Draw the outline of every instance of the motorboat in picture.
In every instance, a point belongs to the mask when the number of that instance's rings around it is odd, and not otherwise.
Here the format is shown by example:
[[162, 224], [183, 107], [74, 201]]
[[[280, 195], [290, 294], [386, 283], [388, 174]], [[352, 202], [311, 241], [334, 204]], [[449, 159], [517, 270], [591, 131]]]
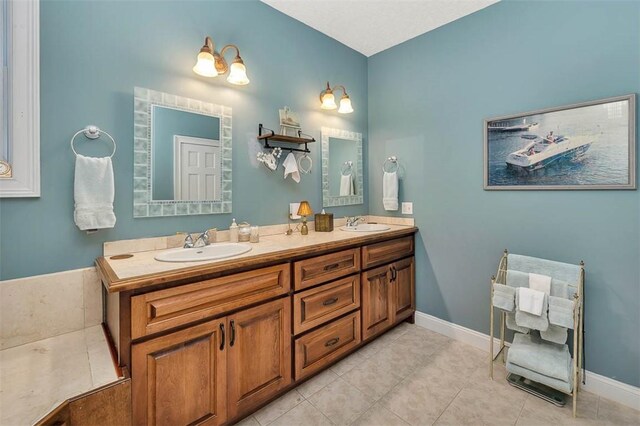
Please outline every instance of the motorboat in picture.
[[538, 136], [522, 149], [511, 153], [507, 157], [506, 162], [508, 167], [526, 171], [532, 171], [540, 169], [560, 160], [576, 160], [583, 156], [592, 144], [593, 140], [583, 137], [549, 136], [545, 138]]
[[521, 124], [513, 124], [509, 122], [492, 122], [488, 127], [488, 131], [511, 132], [527, 131], [536, 126], [539, 124], [537, 122], [528, 124], [524, 118]]

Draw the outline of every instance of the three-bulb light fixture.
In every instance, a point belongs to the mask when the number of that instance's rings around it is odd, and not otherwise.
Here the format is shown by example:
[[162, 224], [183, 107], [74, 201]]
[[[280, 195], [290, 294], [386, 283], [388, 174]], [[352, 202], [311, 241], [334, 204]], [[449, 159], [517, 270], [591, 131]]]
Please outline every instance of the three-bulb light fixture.
[[[338, 108], [338, 112], [343, 114], [350, 113], [354, 111], [351, 104], [351, 101], [348, 95], [344, 86], [340, 85], [335, 86], [331, 89], [329, 82], [327, 82], [327, 86], [320, 94], [321, 108], [327, 110], [332, 110]], [[337, 90], [342, 90], [343, 94], [340, 100], [340, 104], [339, 109], [336, 104], [335, 99], [333, 92]]]
[[[237, 85], [247, 85], [250, 81], [247, 76], [246, 72], [246, 68], [240, 55], [238, 47], [232, 44], [226, 45], [221, 49], [220, 53], [215, 50], [215, 45], [210, 36], [205, 37], [205, 43], [201, 49], [197, 57], [197, 62], [193, 68], [194, 72], [202, 76], [209, 77], [214, 77], [225, 74], [229, 72], [227, 79], [229, 83]], [[230, 67], [224, 57], [225, 52], [231, 48], [236, 49], [236, 55]]]

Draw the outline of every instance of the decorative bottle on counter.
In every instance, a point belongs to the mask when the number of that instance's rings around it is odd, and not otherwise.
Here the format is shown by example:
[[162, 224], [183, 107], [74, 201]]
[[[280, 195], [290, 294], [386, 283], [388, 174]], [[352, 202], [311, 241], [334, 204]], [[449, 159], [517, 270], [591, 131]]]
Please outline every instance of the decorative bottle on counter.
[[238, 241], [238, 226], [236, 222], [235, 218], [233, 218], [232, 223], [229, 229], [229, 234], [230, 242], [233, 243], [237, 243]]

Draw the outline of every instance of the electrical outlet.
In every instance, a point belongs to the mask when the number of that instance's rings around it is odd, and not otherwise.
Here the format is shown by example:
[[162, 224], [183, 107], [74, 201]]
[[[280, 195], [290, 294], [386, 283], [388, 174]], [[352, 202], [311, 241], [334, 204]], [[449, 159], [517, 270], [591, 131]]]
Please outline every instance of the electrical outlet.
[[296, 214], [299, 208], [300, 204], [299, 202], [295, 203], [290, 203], [290, 218], [294, 220], [299, 219], [302, 217]]
[[413, 203], [411, 202], [402, 202], [402, 214], [413, 214]]

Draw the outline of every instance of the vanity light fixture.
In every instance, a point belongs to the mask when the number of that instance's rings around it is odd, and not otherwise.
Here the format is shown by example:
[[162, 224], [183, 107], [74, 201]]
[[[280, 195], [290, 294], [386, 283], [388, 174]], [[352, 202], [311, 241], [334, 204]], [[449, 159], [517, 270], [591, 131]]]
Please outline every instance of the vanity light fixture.
[[[215, 49], [215, 45], [211, 37], [207, 36], [205, 39], [205, 43], [201, 49], [197, 57], [197, 61], [193, 68], [194, 73], [207, 77], [215, 77], [229, 72], [227, 79], [228, 82], [236, 85], [247, 85], [250, 81], [247, 76], [246, 72], [246, 68], [236, 45], [230, 44], [223, 47], [219, 54]], [[224, 57], [225, 52], [231, 48], [236, 49], [236, 55], [230, 67]]]
[[[326, 88], [320, 93], [321, 109], [332, 110], [338, 108], [338, 112], [344, 114], [353, 112], [350, 98], [348, 95], [344, 86], [340, 85], [334, 86], [332, 89], [328, 81]], [[335, 96], [333, 92], [338, 89], [342, 90], [343, 94], [340, 100], [340, 104], [339, 109], [335, 101]]]
[[301, 201], [297, 213], [300, 216], [302, 216], [302, 220], [301, 235], [308, 235], [307, 216], [314, 214], [308, 201]]

